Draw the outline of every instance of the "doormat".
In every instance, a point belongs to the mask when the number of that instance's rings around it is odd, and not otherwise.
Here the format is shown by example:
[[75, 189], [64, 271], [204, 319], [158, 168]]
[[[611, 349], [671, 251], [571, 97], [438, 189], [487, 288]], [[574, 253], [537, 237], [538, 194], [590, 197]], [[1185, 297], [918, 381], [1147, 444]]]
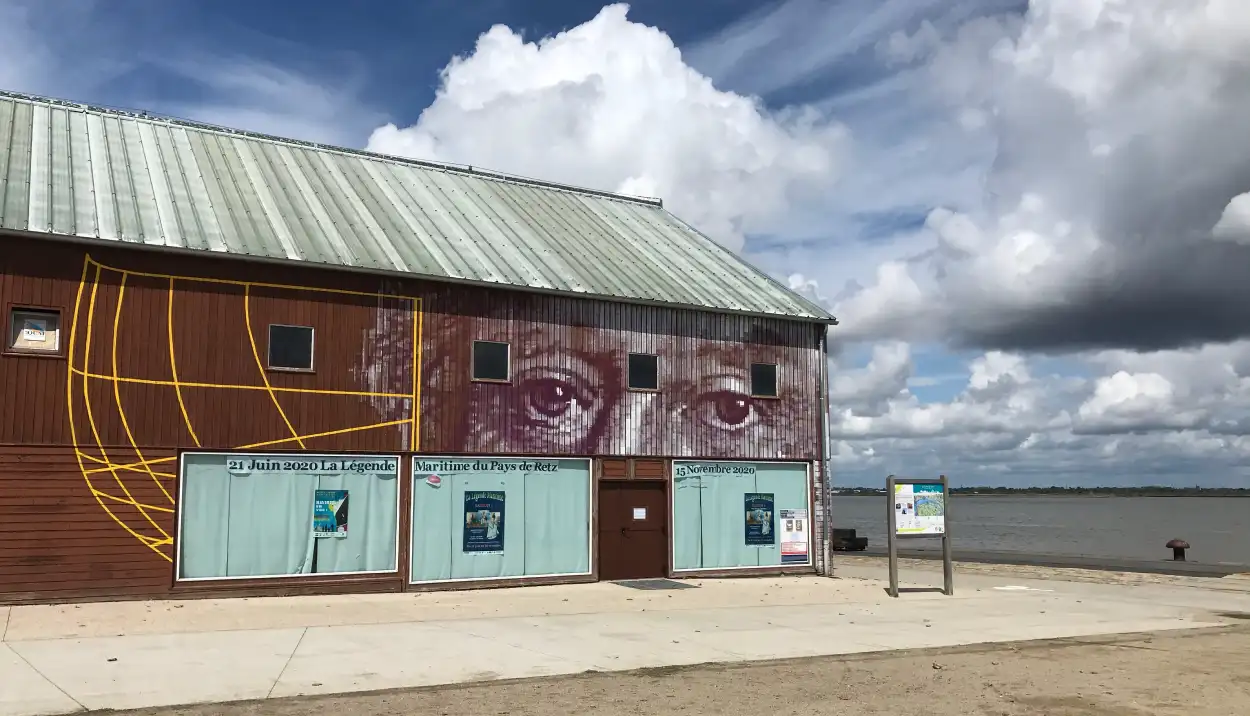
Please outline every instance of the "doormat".
[[646, 590], [670, 590], [699, 588], [695, 585], [689, 584], [667, 579], [642, 579], [640, 580], [626, 580], [614, 582], [615, 584], [633, 589]]

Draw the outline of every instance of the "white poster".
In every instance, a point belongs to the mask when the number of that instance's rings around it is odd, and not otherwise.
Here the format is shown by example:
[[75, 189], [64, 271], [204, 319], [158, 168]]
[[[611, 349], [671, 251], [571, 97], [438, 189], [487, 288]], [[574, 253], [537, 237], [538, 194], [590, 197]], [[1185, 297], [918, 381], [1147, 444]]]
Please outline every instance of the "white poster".
[[46, 321], [35, 319], [25, 319], [22, 324], [21, 337], [23, 341], [42, 343], [46, 342], [46, 334], [47, 330]]
[[895, 484], [894, 505], [896, 535], [943, 535], [945, 530], [944, 492], [941, 484]]
[[780, 539], [782, 564], [805, 564], [809, 562], [808, 550], [810, 527], [807, 510], [783, 510], [778, 511], [777, 527]]

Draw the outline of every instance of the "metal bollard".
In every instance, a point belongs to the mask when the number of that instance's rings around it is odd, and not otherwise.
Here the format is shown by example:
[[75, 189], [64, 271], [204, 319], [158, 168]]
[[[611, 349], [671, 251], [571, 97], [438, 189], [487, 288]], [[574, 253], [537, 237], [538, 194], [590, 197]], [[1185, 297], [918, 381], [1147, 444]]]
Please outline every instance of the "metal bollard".
[[1167, 542], [1166, 547], [1173, 550], [1173, 557], [1174, 561], [1186, 561], [1185, 551], [1191, 547], [1186, 541], [1179, 539], [1173, 539]]

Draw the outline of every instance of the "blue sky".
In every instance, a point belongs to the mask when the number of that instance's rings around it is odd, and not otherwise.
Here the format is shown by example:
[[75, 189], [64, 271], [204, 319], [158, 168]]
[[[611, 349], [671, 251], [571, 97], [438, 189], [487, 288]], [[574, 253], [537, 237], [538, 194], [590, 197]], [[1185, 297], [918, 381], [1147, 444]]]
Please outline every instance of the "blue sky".
[[[833, 447], [842, 484], [875, 484], [884, 474], [942, 471], [967, 484], [1132, 483], [1172, 474], [1180, 484], [1247, 484], [1250, 440], [1228, 426], [1250, 423], [1250, 343], [1182, 339], [1149, 345], [1061, 335], [1082, 313], [1071, 295], [1095, 257], [1121, 240], [1098, 224], [1107, 206], [1134, 208], [1121, 198], [1151, 177], [1238, 168], [1184, 160], [1198, 122], [1157, 109], [1189, 106], [1186, 83], [1153, 85], [1132, 79], [1156, 66], [1190, 68], [1185, 49], [1213, 39], [1240, 47], [1217, 33], [1234, 26], [1193, 10], [1191, 44], [1150, 40], [1176, 33], [1142, 2], [1102, 14], [1102, 1], [1025, 0], [633, 0], [626, 15], [592, 0], [368, 1], [0, 0], [0, 88], [164, 114], [296, 138], [482, 166], [603, 189], [659, 194], [675, 212], [771, 273], [830, 305], [838, 317]], [[1232, 127], [1243, 105], [1214, 94], [1203, 110]], [[1116, 146], [1139, 146], [1157, 162], [1144, 172], [1129, 151], [1119, 174], [1102, 169], [1118, 160]], [[1234, 183], [1193, 181], [1194, 191], [1250, 191]], [[1064, 75], [1072, 57], [1088, 58], [1072, 79]], [[1218, 209], [1232, 197], [1218, 192], [1202, 199]], [[1099, 113], [1072, 109], [1093, 98]]]
[[[502, 23], [537, 39], [590, 20], [605, 4], [591, 0], [474, 0], [369, 1], [354, 4], [322, 0], [295, 2], [230, 0], [154, 2], [150, 0], [51, 0], [29, 3], [37, 32], [66, 33], [76, 41], [111, 43], [127, 61], [95, 69], [101, 77], [74, 99], [104, 103], [131, 102], [175, 106], [214, 102], [216, 92], [168, 65], [200, 59], [271, 64], [343, 93], [343, 99], [361, 102], [389, 121], [410, 122], [432, 101], [440, 70], [452, 56], [471, 51], [478, 36], [493, 25]], [[691, 4], [638, 0], [630, 3], [632, 20], [661, 27], [681, 45], [692, 43], [761, 7], [751, 0], [706, 0]]]

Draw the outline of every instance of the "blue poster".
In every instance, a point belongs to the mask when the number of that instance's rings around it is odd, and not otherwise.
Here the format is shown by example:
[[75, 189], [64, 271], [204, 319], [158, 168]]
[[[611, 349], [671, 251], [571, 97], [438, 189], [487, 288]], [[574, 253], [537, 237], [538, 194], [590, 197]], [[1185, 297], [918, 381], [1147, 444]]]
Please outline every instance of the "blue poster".
[[338, 538], [346, 538], [348, 534], [348, 490], [316, 490], [314, 498], [313, 536], [319, 538], [331, 537]]
[[775, 544], [774, 516], [774, 493], [745, 493], [745, 545], [750, 546], [771, 546]]
[[465, 492], [464, 503], [465, 518], [462, 542], [463, 553], [486, 554], [500, 554], [504, 552], [505, 504], [505, 492]]

